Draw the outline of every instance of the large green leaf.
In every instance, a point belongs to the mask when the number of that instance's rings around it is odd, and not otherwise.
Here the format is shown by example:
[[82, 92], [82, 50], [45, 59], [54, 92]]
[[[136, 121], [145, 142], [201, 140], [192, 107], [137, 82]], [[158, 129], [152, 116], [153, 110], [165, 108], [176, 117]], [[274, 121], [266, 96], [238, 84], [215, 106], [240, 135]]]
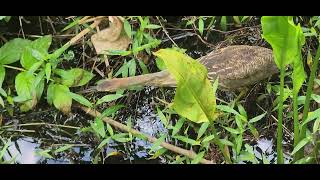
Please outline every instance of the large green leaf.
[[92, 73], [87, 71], [80, 68], [74, 68], [66, 71], [61, 69], [57, 69], [56, 68], [55, 73], [61, 77], [62, 81], [61, 83], [69, 87], [75, 87], [84, 85], [88, 83], [94, 76]]
[[43, 69], [42, 71], [41, 71], [36, 75], [35, 80], [33, 85], [33, 89], [35, 89], [37, 99], [40, 100], [41, 97], [44, 89], [44, 77], [45, 73]]
[[198, 123], [211, 121], [215, 119], [215, 112], [216, 104], [215, 93], [207, 76], [207, 69], [201, 64], [197, 61], [186, 55], [182, 53], [172, 49], [162, 49], [153, 54], [160, 58], [164, 61], [166, 66], [177, 82], [177, 87], [173, 107], [176, 112], [180, 115], [189, 119], [194, 122]]
[[35, 63], [41, 60], [47, 56], [48, 56], [48, 50], [51, 44], [52, 40], [52, 36], [50, 35], [46, 35], [34, 41], [27, 46], [22, 53], [20, 62], [22, 66], [26, 69], [30, 69], [33, 65]]
[[285, 66], [291, 64], [293, 65], [293, 72], [292, 77], [294, 85], [294, 92], [298, 92], [302, 85], [306, 77], [303, 65], [301, 58], [301, 49], [305, 42], [305, 38], [300, 25], [301, 24], [295, 25], [291, 17], [285, 16], [264, 16], [261, 20], [263, 35], [262, 35], [268, 42], [272, 46], [275, 58], [275, 62], [280, 69], [280, 64], [281, 56], [284, 55], [285, 59], [283, 59], [283, 65]]
[[278, 112], [278, 117], [277, 142], [278, 163], [283, 163], [283, 159], [282, 146], [281, 142], [282, 140], [282, 131], [283, 107], [284, 87], [285, 67], [289, 64], [293, 66], [292, 80], [293, 84], [293, 109], [294, 131], [294, 145], [296, 146], [298, 142], [299, 138], [298, 102], [298, 94], [301, 87], [306, 77], [301, 57], [301, 51], [302, 47], [305, 43], [305, 38], [301, 28], [299, 24], [295, 25], [291, 16], [266, 16], [261, 19], [262, 28], [263, 32], [263, 36], [272, 46], [276, 64], [280, 70], [280, 102]]
[[21, 56], [22, 52], [26, 46], [30, 44], [32, 42], [29, 40], [27, 40], [19, 38], [16, 38], [8, 42], [0, 48], [0, 64], [10, 64], [15, 62], [19, 60]]
[[274, 53], [275, 57], [275, 61], [278, 67], [280, 68], [280, 62], [282, 53], [286, 53], [288, 58], [284, 60], [284, 65], [287, 65], [292, 63], [294, 59], [298, 56], [298, 52], [299, 46], [297, 43], [299, 38], [300, 38], [300, 31], [298, 30], [300, 26], [295, 26], [292, 21], [292, 18], [285, 16], [263, 16], [261, 20], [262, 27], [263, 33], [263, 38], [272, 46]]
[[72, 99], [72, 98], [69, 93], [70, 93], [70, 91], [68, 87], [64, 85], [58, 84], [53, 84], [53, 92], [52, 101], [55, 107], [64, 113], [67, 114], [71, 111]]
[[15, 88], [18, 95], [18, 97], [19, 101], [23, 102], [21, 109], [23, 111], [27, 111], [31, 109], [36, 105], [37, 101], [36, 90], [34, 87], [34, 85], [36, 77], [33, 75], [29, 73], [25, 72], [22, 72], [18, 74], [15, 79]]

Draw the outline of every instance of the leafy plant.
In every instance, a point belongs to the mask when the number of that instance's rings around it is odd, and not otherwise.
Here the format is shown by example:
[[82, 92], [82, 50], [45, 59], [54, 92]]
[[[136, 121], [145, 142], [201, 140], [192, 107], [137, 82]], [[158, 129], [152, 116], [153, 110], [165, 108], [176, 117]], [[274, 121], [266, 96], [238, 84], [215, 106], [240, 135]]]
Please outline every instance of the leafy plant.
[[293, 21], [292, 17], [272, 17], [264, 16], [261, 20], [263, 31], [263, 36], [271, 45], [273, 49], [275, 60], [275, 62], [280, 70], [280, 104], [279, 108], [278, 115], [277, 145], [278, 163], [283, 163], [282, 140], [282, 127], [283, 113], [284, 79], [285, 67], [290, 64], [294, 65], [293, 66], [293, 71], [292, 75], [293, 85], [294, 119], [294, 123], [295, 145], [299, 142], [299, 132], [298, 109], [298, 93], [305, 79], [305, 74], [303, 66], [301, 59], [301, 49], [305, 42], [304, 36], [301, 29], [300, 25], [295, 25]]
[[11, 16], [0, 16], [0, 21], [3, 20], [7, 22], [9, 22], [9, 21], [11, 18]]
[[[80, 95], [71, 94], [69, 88], [72, 87], [82, 86], [88, 83], [93, 78], [93, 74], [82, 69], [76, 68], [65, 71], [67, 70], [58, 69], [56, 65], [64, 59], [59, 58], [62, 53], [68, 48], [68, 45], [64, 46], [50, 54], [48, 52], [50, 46], [52, 41], [52, 36], [46, 35], [33, 41], [17, 38], [8, 42], [0, 48], [0, 84], [1, 86], [5, 75], [5, 68], [13, 68], [10, 66], [5, 66], [5, 65], [14, 63], [20, 60], [20, 63], [24, 69], [15, 77], [15, 88], [18, 96], [14, 97], [14, 101], [22, 104], [20, 107], [22, 111], [27, 111], [35, 107], [37, 103], [41, 98], [45, 84], [45, 78], [47, 83], [51, 81], [48, 87], [47, 94], [47, 99], [49, 104], [54, 104], [55, 107], [66, 113], [70, 112], [71, 108], [72, 99], [89, 106], [90, 103], [82, 96]], [[1, 95], [6, 96], [5, 92], [3, 89]], [[3, 107], [3, 101], [1, 97], [0, 103]], [[61, 76], [59, 78], [55, 76], [55, 75]]]

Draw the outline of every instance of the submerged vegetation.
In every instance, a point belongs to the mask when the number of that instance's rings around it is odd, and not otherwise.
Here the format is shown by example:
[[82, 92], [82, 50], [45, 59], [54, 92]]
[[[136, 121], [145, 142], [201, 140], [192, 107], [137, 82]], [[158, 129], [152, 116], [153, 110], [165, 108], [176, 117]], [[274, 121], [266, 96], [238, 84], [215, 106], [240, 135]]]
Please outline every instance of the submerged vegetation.
[[[43, 17], [20, 17], [0, 16], [0, 163], [135, 163], [208, 164], [279, 163], [296, 164], [319, 163], [320, 113], [319, 105], [320, 101], [319, 89], [320, 85], [318, 62], [320, 57], [319, 39], [320, 23], [320, 16], [307, 17], [267, 16], [260, 17], [250, 16], [192, 16], [170, 17], [153, 16]], [[209, 53], [233, 45], [245, 45], [265, 47], [271, 49], [279, 73], [243, 89], [228, 91], [219, 88], [219, 77], [213, 80], [208, 79], [208, 69], [197, 60]], [[176, 87], [163, 87], [143, 86], [134, 82], [133, 77], [159, 72], [169, 71], [176, 83]], [[96, 91], [95, 86], [101, 84], [107, 79], [126, 78], [130, 77], [125, 86], [107, 91]], [[29, 162], [24, 159], [26, 153], [31, 153], [36, 161]]]

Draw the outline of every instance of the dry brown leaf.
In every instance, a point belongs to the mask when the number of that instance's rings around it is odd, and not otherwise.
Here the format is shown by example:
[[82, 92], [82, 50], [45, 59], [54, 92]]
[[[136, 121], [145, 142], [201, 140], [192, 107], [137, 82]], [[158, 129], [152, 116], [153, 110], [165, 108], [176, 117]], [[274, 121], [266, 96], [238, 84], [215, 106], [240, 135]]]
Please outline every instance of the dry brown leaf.
[[126, 50], [131, 42], [131, 40], [124, 31], [123, 28], [123, 22], [116, 16], [109, 16], [109, 18], [110, 24], [108, 28], [104, 29], [97, 33], [93, 35], [92, 34], [91, 40], [95, 48], [97, 54], [108, 54], [107, 50]]

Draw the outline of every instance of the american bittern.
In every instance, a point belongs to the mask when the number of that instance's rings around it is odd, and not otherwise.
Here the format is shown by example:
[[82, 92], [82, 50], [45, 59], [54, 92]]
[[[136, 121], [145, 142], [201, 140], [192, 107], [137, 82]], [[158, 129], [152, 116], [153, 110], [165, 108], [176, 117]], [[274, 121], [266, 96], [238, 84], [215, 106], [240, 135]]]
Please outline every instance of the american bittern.
[[[199, 62], [208, 68], [208, 77], [212, 82], [219, 76], [219, 88], [223, 90], [233, 90], [243, 88], [258, 82], [269, 77], [274, 74], [278, 73], [278, 69], [275, 63], [274, 63], [272, 50], [263, 47], [242, 45], [235, 45], [219, 49], [199, 58]], [[165, 70], [160, 72], [124, 78], [118, 78], [103, 80], [96, 86], [89, 89], [96, 91], [114, 91], [118, 89], [125, 89], [134, 86], [145, 86], [168, 87], [176, 87], [176, 81], [169, 72], [170, 71]]]

